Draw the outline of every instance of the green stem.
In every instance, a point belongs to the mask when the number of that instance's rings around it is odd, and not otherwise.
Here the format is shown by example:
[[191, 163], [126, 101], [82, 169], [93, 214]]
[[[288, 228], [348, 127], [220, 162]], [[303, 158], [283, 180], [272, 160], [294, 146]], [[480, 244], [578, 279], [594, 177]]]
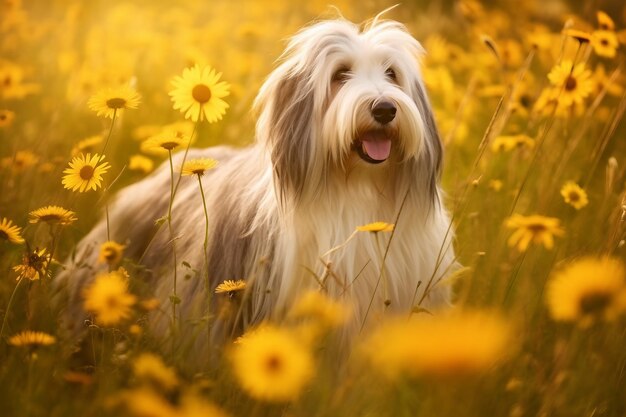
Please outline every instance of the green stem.
[[100, 163], [104, 157], [104, 153], [106, 150], [108, 144], [111, 137], [117, 113], [117, 109], [114, 109], [112, 120], [107, 137], [104, 144], [101, 154], [101, 155], [96, 165]]
[[203, 245], [204, 255], [204, 269], [203, 267], [205, 278], [205, 290], [207, 294], [207, 342], [208, 356], [210, 359], [210, 353], [211, 331], [212, 326], [211, 317], [211, 299], [212, 295], [210, 287], [208, 264], [208, 253], [207, 249], [208, 245], [208, 241], [209, 221], [207, 207], [200, 174], [197, 175], [200, 192], [202, 199], [205, 218], [205, 233]]
[[18, 288], [22, 282], [23, 278], [19, 279], [10, 297], [5, 313], [3, 320], [2, 326], [0, 329], [0, 339], [2, 339], [2, 337], [9, 313], [16, 293]]
[[[172, 306], [172, 318], [173, 332], [176, 328], [176, 306], [178, 302], [177, 295], [177, 259], [176, 248], [172, 224], [172, 210], [175, 192], [174, 185], [174, 175], [172, 155], [171, 150], [168, 150], [168, 154], [169, 158], [171, 179], [170, 184], [170, 199], [168, 209], [168, 214], [167, 218], [170, 237], [173, 252], [174, 268], [174, 282]], [[175, 335], [173, 335], [173, 343], [175, 343]]]

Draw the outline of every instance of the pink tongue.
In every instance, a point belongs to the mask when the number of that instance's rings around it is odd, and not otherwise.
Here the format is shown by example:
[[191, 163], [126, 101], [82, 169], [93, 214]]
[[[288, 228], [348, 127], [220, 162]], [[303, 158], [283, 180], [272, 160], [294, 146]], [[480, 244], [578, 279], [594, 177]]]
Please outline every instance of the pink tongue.
[[370, 135], [375, 137], [367, 137], [361, 138], [363, 146], [363, 149], [368, 156], [373, 159], [378, 161], [382, 161], [387, 159], [390, 154], [391, 144], [391, 140], [381, 135]]

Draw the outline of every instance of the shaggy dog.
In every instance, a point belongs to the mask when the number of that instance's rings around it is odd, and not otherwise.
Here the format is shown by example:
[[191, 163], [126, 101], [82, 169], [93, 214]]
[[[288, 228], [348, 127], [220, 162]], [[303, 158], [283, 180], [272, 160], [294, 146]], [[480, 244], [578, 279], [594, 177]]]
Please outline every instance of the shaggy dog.
[[[408, 313], [416, 304], [429, 309], [449, 302], [450, 288], [440, 281], [454, 264], [450, 220], [442, 204], [438, 182], [443, 150], [420, 72], [419, 59], [424, 50], [399, 22], [375, 19], [362, 27], [344, 20], [321, 21], [305, 28], [292, 38], [278, 65], [264, 83], [254, 104], [258, 115], [255, 144], [242, 150], [224, 146], [190, 150], [187, 158], [210, 157], [219, 161], [219, 166], [202, 177], [209, 217], [208, 272], [211, 293], [224, 279], [249, 279], [245, 304], [237, 318], [238, 329], [271, 317], [280, 317], [303, 291], [316, 288], [352, 306], [352, 330], [392, 312]], [[121, 191], [109, 209], [111, 239], [128, 244], [124, 255], [145, 265], [151, 273], [150, 284], [164, 308], [150, 319], [153, 332], [166, 335], [170, 322], [169, 306], [173, 288], [173, 244], [167, 227], [155, 227], [155, 219], [167, 214], [170, 182], [169, 165], [165, 164], [149, 177]], [[182, 179], [173, 207], [172, 223], [178, 262], [178, 294], [181, 325], [201, 319], [207, 295], [202, 274], [185, 279], [191, 269], [203, 269], [204, 214], [196, 181]], [[83, 265], [96, 265], [97, 248], [107, 238], [104, 219], [79, 243], [76, 259], [81, 260], [60, 277], [69, 293], [67, 321], [83, 326], [82, 289], [94, 279], [95, 271]], [[354, 232], [356, 227], [377, 221], [396, 224], [393, 233]], [[216, 335], [231, 331], [214, 310]], [[178, 168], [184, 159], [179, 152], [173, 165]]]

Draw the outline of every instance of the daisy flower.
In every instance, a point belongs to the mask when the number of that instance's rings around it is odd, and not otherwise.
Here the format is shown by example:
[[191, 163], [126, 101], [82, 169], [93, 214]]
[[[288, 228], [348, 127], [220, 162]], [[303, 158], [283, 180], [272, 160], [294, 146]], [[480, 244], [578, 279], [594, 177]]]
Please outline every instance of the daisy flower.
[[168, 151], [172, 151], [180, 147], [187, 147], [190, 141], [189, 137], [179, 132], [171, 131], [167, 131], [151, 137], [141, 143], [141, 150], [145, 152], [160, 155], [164, 153], [167, 154]]
[[202, 158], [198, 159], [193, 159], [185, 162], [183, 165], [181, 174], [184, 176], [196, 175], [200, 176], [204, 175], [205, 171], [215, 168], [218, 164], [218, 161], [210, 158]]
[[93, 152], [99, 144], [100, 145], [103, 141], [103, 135], [95, 135], [86, 138], [80, 141], [72, 148], [71, 153], [72, 157], [76, 156], [81, 153]]
[[13, 224], [12, 221], [6, 218], [2, 218], [2, 220], [0, 223], [0, 238], [12, 243], [19, 244], [24, 243], [24, 240], [21, 235], [21, 228]]
[[88, 152], [87, 155], [82, 154], [72, 159], [68, 168], [63, 171], [64, 175], [62, 181], [64, 188], [74, 191], [84, 192], [90, 190], [97, 190], [101, 185], [102, 179], [102, 175], [106, 173], [111, 167], [107, 162], [101, 163], [104, 156], [100, 157], [97, 153], [93, 157]]
[[242, 280], [236, 280], [238, 281], [230, 280], [226, 280], [218, 285], [215, 290], [215, 294], [226, 293], [232, 297], [236, 292], [243, 291], [246, 287], [246, 282]]
[[19, 333], [9, 338], [8, 342], [10, 345], [22, 347], [29, 347], [33, 348], [43, 346], [47, 346], [55, 343], [57, 341], [55, 337], [43, 332], [36, 331], [32, 331], [28, 330]]
[[579, 63], [572, 68], [572, 61], [565, 60], [553, 68], [548, 75], [551, 84], [560, 90], [559, 103], [565, 106], [570, 106], [575, 103], [578, 104], [582, 103], [587, 96], [593, 91], [593, 81], [591, 77], [591, 72], [585, 68], [585, 63]]
[[602, 57], [611, 58], [615, 57], [617, 49], [619, 46], [619, 42], [616, 33], [612, 31], [606, 30], [597, 30], [592, 33], [591, 40], [591, 44], [594, 50], [597, 55]]
[[150, 173], [154, 168], [154, 162], [149, 158], [139, 154], [130, 156], [128, 168], [133, 171], [137, 171], [146, 174]]
[[91, 110], [97, 112], [97, 116], [103, 116], [112, 119], [114, 114], [124, 109], [136, 109], [140, 101], [140, 96], [135, 89], [125, 85], [122, 86], [102, 89], [92, 96], [88, 101], [88, 105]]
[[211, 123], [221, 120], [229, 105], [222, 99], [229, 95], [230, 85], [223, 81], [219, 81], [222, 74], [217, 72], [212, 68], [207, 66], [203, 67], [196, 65], [191, 68], [186, 68], [183, 72], [182, 76], [176, 76], [172, 82], [174, 89], [169, 93], [174, 104], [173, 107], [185, 114], [185, 119], [190, 119], [195, 122], [206, 120]]
[[39, 161], [39, 157], [31, 151], [23, 151], [17, 151], [14, 156], [6, 157], [2, 159], [2, 166], [10, 168], [16, 172], [20, 172], [24, 171], [33, 166]]
[[614, 22], [610, 16], [604, 12], [602, 11], [597, 11], [597, 16], [598, 26], [599, 26], [601, 30], [605, 30], [610, 31], [615, 30], [615, 26]]
[[573, 181], [568, 181], [570, 182], [565, 183], [561, 189], [560, 192], [563, 197], [565, 202], [577, 210], [579, 210], [587, 205], [589, 201], [585, 190]]
[[36, 281], [42, 278], [50, 278], [51, 272], [49, 266], [52, 259], [50, 255], [45, 248], [41, 250], [35, 249], [33, 252], [28, 252], [23, 256], [21, 264], [13, 267], [13, 270], [19, 274], [16, 280], [27, 279], [31, 281]]
[[13, 122], [15, 118], [15, 113], [9, 110], [4, 109], [0, 109], [0, 128], [2, 128], [10, 126]]
[[174, 370], [166, 365], [160, 357], [151, 353], [142, 353], [133, 361], [133, 373], [139, 380], [151, 382], [161, 387], [166, 391], [170, 391], [177, 387], [179, 383], [179, 380]]
[[98, 260], [99, 263], [106, 263], [112, 266], [115, 265], [121, 261], [123, 254], [123, 250], [125, 249], [125, 245], [122, 245], [114, 241], [107, 241], [100, 246], [100, 250]]
[[496, 314], [479, 311], [465, 311], [435, 316], [420, 316], [408, 321], [406, 319], [389, 321], [378, 328], [365, 342], [363, 349], [366, 358], [377, 372], [391, 380], [404, 376], [458, 377], [487, 371], [494, 365], [503, 360], [509, 352], [512, 334], [511, 330], [504, 320]]
[[57, 224], [65, 226], [73, 223], [77, 220], [76, 213], [68, 210], [59, 206], [46, 206], [41, 208], [34, 210], [29, 213], [30, 218], [29, 222], [33, 224], [44, 222], [50, 224]]
[[273, 402], [282, 402], [296, 399], [314, 375], [314, 364], [312, 355], [308, 348], [299, 342], [294, 333], [272, 326], [265, 326], [243, 336], [235, 346], [231, 356], [236, 378], [241, 386], [248, 394], [257, 399]]
[[565, 232], [560, 226], [560, 220], [557, 218], [547, 217], [538, 215], [524, 216], [515, 214], [506, 220], [506, 227], [510, 229], [515, 229], [508, 241], [509, 246], [516, 247], [521, 252], [526, 251], [531, 242], [537, 244], [542, 243], [546, 249], [552, 249], [554, 245], [554, 236], [562, 236]]
[[584, 327], [589, 325], [598, 320], [613, 320], [620, 314], [626, 311], [626, 270], [622, 261], [615, 258], [584, 258], [569, 264], [553, 275], [547, 285], [546, 290], [546, 301], [550, 315], [554, 320], [561, 321], [577, 322]]
[[110, 326], [118, 324], [131, 317], [132, 311], [132, 307], [136, 301], [136, 297], [128, 292], [128, 277], [124, 270], [119, 270], [97, 276], [95, 280], [89, 287], [84, 290], [84, 308], [95, 315], [95, 322], [103, 326]]

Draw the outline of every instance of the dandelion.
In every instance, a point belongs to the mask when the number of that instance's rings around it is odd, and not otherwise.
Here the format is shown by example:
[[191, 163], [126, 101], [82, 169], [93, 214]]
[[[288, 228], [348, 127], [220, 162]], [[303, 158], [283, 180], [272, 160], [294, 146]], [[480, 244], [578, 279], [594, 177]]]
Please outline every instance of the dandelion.
[[29, 222], [33, 224], [44, 222], [50, 224], [58, 224], [64, 226], [74, 223], [77, 219], [75, 215], [76, 213], [68, 210], [59, 206], [46, 206], [30, 212], [29, 214], [30, 218]]
[[21, 235], [21, 228], [13, 224], [12, 221], [6, 218], [2, 218], [2, 220], [0, 223], [0, 239], [2, 239], [12, 243], [19, 244], [25, 243]]
[[104, 274], [100, 274], [90, 286], [84, 290], [83, 294], [84, 298], [84, 308], [95, 315], [95, 321], [102, 326], [110, 326], [118, 324], [131, 316], [132, 312], [131, 308], [136, 303], [136, 297], [128, 292], [128, 277], [124, 270], [119, 270]]
[[89, 108], [97, 113], [97, 116], [102, 116], [113, 119], [115, 114], [120, 110], [127, 109], [136, 109], [140, 101], [140, 95], [131, 87], [123, 85], [118, 87], [108, 88], [99, 91], [89, 99], [88, 104]]
[[35, 348], [43, 346], [48, 346], [53, 344], [57, 341], [55, 337], [46, 333], [38, 331], [32, 331], [28, 330], [19, 333], [9, 338], [8, 343], [13, 346]]
[[23, 255], [21, 264], [13, 267], [13, 270], [18, 273], [17, 280], [27, 279], [31, 281], [36, 281], [42, 278], [50, 278], [51, 272], [49, 268], [49, 264], [53, 260], [51, 255], [45, 248], [40, 250], [37, 249], [30, 251]]
[[526, 251], [530, 243], [543, 244], [546, 249], [552, 249], [554, 245], [554, 236], [563, 236], [564, 230], [560, 227], [560, 223], [559, 219], [537, 215], [525, 216], [518, 214], [514, 214], [506, 220], [506, 227], [515, 230], [508, 241], [509, 246], [516, 247], [521, 252]]
[[564, 199], [565, 203], [566, 203], [578, 210], [584, 207], [588, 204], [588, 198], [586, 192], [579, 185], [572, 181], [569, 181], [564, 184], [560, 192]]
[[106, 241], [100, 246], [100, 250], [98, 258], [98, 263], [106, 263], [113, 266], [120, 262], [122, 258], [125, 245], [120, 244], [114, 241]]
[[208, 170], [214, 169], [218, 164], [216, 160], [209, 158], [201, 158], [187, 161], [183, 164], [181, 174], [184, 176], [196, 175], [201, 176]]
[[169, 93], [174, 104], [174, 109], [178, 109], [185, 114], [185, 118], [196, 122], [206, 119], [210, 123], [221, 120], [229, 105], [221, 99], [229, 95], [230, 84], [220, 80], [222, 73], [217, 73], [210, 67], [201, 67], [196, 65], [191, 68], [186, 68], [183, 72], [182, 76], [176, 76], [172, 82], [174, 89]]
[[314, 375], [314, 365], [312, 356], [309, 350], [296, 339], [294, 334], [286, 330], [267, 325], [243, 336], [234, 347], [231, 357], [235, 375], [239, 383], [248, 394], [257, 399], [273, 402], [282, 402], [296, 399]]
[[236, 293], [245, 290], [247, 283], [243, 280], [236, 280], [238, 281], [230, 280], [226, 280], [221, 283], [216, 287], [215, 292], [216, 294], [220, 294], [225, 293], [231, 297]]
[[593, 91], [593, 82], [590, 71], [586, 69], [584, 63], [580, 63], [572, 67], [572, 61], [565, 60], [553, 68], [548, 75], [548, 77], [552, 85], [559, 89], [560, 96], [558, 98], [559, 103], [565, 106], [582, 103], [585, 98]]
[[394, 224], [391, 224], [383, 222], [375, 222], [360, 226], [355, 229], [358, 231], [362, 231], [375, 233], [382, 232], [391, 232], [394, 228]]
[[619, 42], [617, 36], [614, 31], [604, 30], [597, 30], [592, 33], [591, 44], [593, 48], [595, 53], [599, 56], [609, 58], [614, 58], [616, 54], [617, 49], [619, 46]]
[[129, 160], [128, 168], [133, 171], [137, 171], [146, 174], [150, 173], [154, 168], [154, 162], [149, 158], [142, 155], [136, 154], [138, 155], [132, 155]]
[[97, 190], [101, 185], [103, 175], [110, 169], [110, 165], [106, 162], [100, 163], [104, 156], [100, 157], [98, 154], [94, 154], [93, 158], [89, 152], [86, 156], [82, 154], [72, 159], [68, 168], [63, 171], [64, 175], [62, 181], [64, 188], [74, 191], [84, 192], [90, 190]]
[[177, 387], [179, 383], [178, 377], [173, 369], [165, 365], [160, 357], [151, 353], [142, 353], [133, 361], [133, 373], [139, 380], [151, 382], [157, 385], [167, 391], [170, 391]]
[[581, 259], [571, 263], [553, 275], [547, 285], [546, 294], [546, 301], [550, 315], [556, 321], [578, 322], [584, 328], [597, 320], [613, 320], [620, 314], [626, 311], [626, 270], [622, 261], [614, 258], [590, 258]]
[[95, 148], [102, 143], [103, 139], [103, 135], [95, 135], [86, 138], [80, 141], [72, 148], [71, 152], [71, 156], [74, 157], [82, 153], [90, 153], [96, 150]]
[[385, 323], [368, 338], [363, 349], [365, 356], [377, 372], [392, 380], [402, 376], [414, 376], [447, 377], [462, 376], [484, 372], [503, 360], [508, 353], [512, 334], [505, 321], [496, 314], [477, 311], [464, 311], [441, 316], [422, 317], [411, 320], [396, 320]]
[[0, 109], [0, 128], [3, 128], [11, 126], [15, 118], [15, 113], [9, 110], [4, 109]]

